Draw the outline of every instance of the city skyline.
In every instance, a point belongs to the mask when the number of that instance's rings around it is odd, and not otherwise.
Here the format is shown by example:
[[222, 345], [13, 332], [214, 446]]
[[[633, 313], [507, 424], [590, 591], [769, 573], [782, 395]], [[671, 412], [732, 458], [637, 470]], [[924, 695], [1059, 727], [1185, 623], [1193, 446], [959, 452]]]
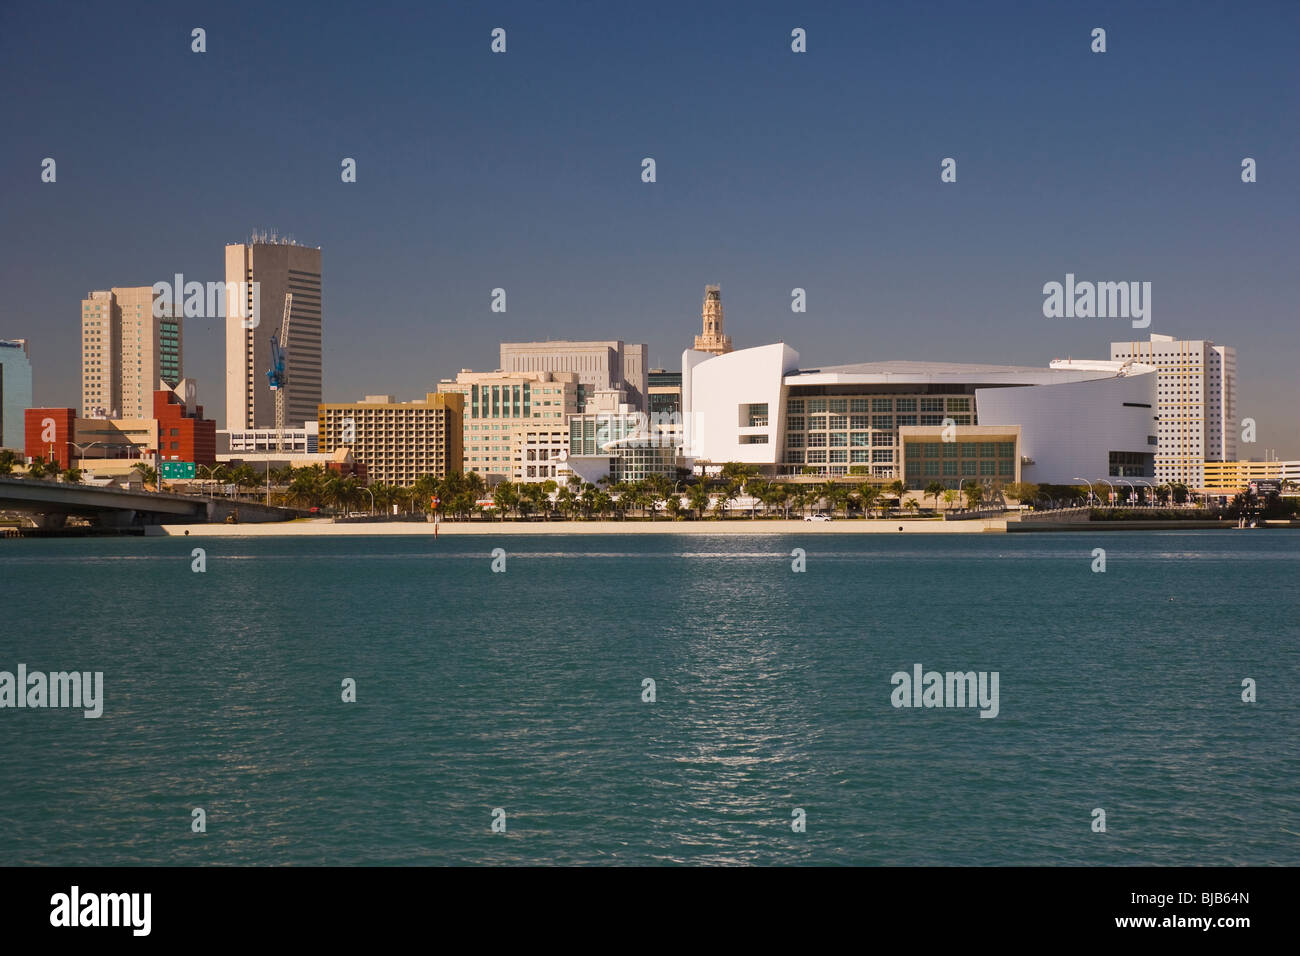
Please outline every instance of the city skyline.
[[[1045, 367], [1052, 358], [1103, 356], [1107, 343], [1152, 332], [1235, 347], [1241, 384], [1238, 415], [1258, 421], [1258, 440], [1241, 457], [1300, 454], [1300, 423], [1296, 422], [1295, 231], [1300, 193], [1285, 171], [1296, 146], [1297, 67], [1288, 47], [1300, 14], [1280, 3], [1250, 17], [1098, 6], [1085, 17], [1065, 11], [851, 11], [757, 7], [744, 19], [679, 6], [659, 22], [635, 27], [613, 10], [558, 15], [509, 4], [490, 13], [369, 10], [365, 32], [344, 18], [288, 25], [252, 29], [251, 6], [126, 20], [92, 9], [72, 34], [55, 12], [6, 13], [4, 73], [12, 88], [10, 149], [1, 157], [10, 241], [0, 274], [11, 294], [1, 336], [31, 341], [35, 405], [75, 404], [79, 393], [75, 304], [87, 290], [187, 276], [220, 281], [222, 247], [270, 226], [324, 251], [324, 402], [380, 392], [419, 397], [462, 368], [494, 369], [498, 343], [538, 338], [648, 342], [649, 366], [672, 368], [697, 331], [700, 288], [720, 284], [736, 349], [797, 338], [808, 367], [854, 359], [998, 360]], [[1151, 282], [1151, 325], [1138, 333], [1123, 319], [1045, 319], [1042, 286], [1069, 273], [1101, 280]], [[214, 413], [224, 408], [221, 322], [186, 322], [186, 371]], [[126, 103], [142, 117], [195, 116], [164, 155], [120, 127]], [[239, 154], [215, 148], [231, 129], [246, 129], [258, 148]], [[491, 54], [488, 33], [499, 24], [510, 32], [508, 53]], [[191, 53], [188, 31], [204, 20], [207, 52]], [[1089, 31], [1108, 29], [1107, 53], [1089, 51]], [[56, 183], [39, 182], [42, 157], [59, 161]], [[807, 29], [808, 53], [792, 54], [788, 34]], [[957, 182], [940, 182], [941, 160], [956, 157]], [[1257, 160], [1258, 182], [1241, 182], [1242, 158]], [[642, 158], [656, 158], [657, 182], [641, 182]], [[807, 313], [790, 312], [792, 289], [806, 290]], [[356, 158], [357, 182], [341, 182], [340, 162]], [[118, 71], [120, 86], [95, 84], [101, 68]], [[490, 311], [495, 288], [507, 291], [507, 312]], [[148, 69], [130, 59], [140, 48], [151, 51]], [[128, 218], [122, 209], [140, 206], [159, 214]], [[113, 148], [83, 146], [105, 131]], [[346, 130], [324, 118], [350, 115]], [[28, 75], [53, 77], [34, 89]]]

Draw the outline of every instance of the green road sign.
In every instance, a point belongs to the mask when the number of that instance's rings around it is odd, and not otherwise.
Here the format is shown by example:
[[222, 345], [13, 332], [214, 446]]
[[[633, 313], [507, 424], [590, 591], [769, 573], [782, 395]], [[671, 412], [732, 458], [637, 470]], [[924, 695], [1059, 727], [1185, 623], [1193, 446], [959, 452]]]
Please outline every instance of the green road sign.
[[183, 479], [193, 479], [196, 475], [196, 466], [194, 462], [164, 461], [161, 465], [161, 478], [170, 480]]

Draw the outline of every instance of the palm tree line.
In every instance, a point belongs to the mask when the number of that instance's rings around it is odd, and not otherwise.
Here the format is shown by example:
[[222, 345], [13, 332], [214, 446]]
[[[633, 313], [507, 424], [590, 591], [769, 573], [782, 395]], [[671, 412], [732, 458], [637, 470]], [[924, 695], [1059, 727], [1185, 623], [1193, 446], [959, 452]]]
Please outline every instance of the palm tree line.
[[[543, 515], [568, 518], [683, 517], [727, 517], [740, 497], [750, 497], [749, 517], [802, 515], [822, 506], [832, 515], [860, 512], [866, 518], [898, 507], [914, 513], [921, 509], [914, 499], [903, 501], [905, 482], [847, 484], [842, 481], [796, 483], [762, 478], [754, 466], [728, 461], [713, 475], [684, 477], [675, 482], [660, 473], [635, 481], [611, 482], [606, 476], [594, 484], [573, 476], [564, 482], [502, 482], [489, 488], [479, 473], [455, 473], [443, 478], [424, 476], [408, 487], [382, 483], [368, 485], [357, 477], [326, 470], [320, 466], [275, 468], [259, 471], [249, 464], [201, 466], [196, 479], [200, 485], [233, 486], [235, 497], [262, 498], [269, 484], [272, 504], [346, 512], [370, 507], [382, 513], [416, 514], [431, 511], [431, 498], [438, 497], [441, 514], [465, 518], [484, 510], [479, 502], [490, 497], [496, 517]], [[1083, 502], [1088, 495], [1085, 487], [1018, 483], [986, 487], [970, 480], [957, 489], [932, 480], [921, 492], [921, 498], [949, 510], [960, 504], [971, 510], [1002, 504], [1002, 494], [1025, 504]], [[25, 467], [26, 477], [82, 483], [83, 471], [37, 457]], [[1137, 493], [1162, 505], [1186, 503], [1191, 493], [1183, 483], [1168, 482]], [[0, 451], [0, 476], [10, 475], [23, 464], [23, 457], [7, 449]], [[149, 463], [138, 462], [133, 469], [145, 486], [158, 489], [158, 473]]]

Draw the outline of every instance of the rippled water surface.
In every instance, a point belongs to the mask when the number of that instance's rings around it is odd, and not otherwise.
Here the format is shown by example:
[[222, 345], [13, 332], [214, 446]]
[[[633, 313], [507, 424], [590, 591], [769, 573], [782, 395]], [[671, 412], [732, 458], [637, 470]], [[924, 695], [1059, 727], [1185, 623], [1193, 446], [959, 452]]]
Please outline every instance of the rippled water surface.
[[[1300, 864], [1300, 666], [1300, 534], [1177, 532], [947, 536], [595, 537], [22, 540], [0, 542], [0, 670], [103, 670], [104, 716], [94, 721], [68, 710], [0, 708], [0, 863], [103, 864], [807, 863], [816, 864]], [[894, 709], [891, 676], [920, 662], [926, 669], [999, 672], [1000, 715], [982, 720], [973, 709]], [[207, 548], [207, 573], [192, 573], [190, 550]], [[507, 572], [491, 573], [491, 548], [506, 548]], [[207, 810], [207, 833], [191, 833], [192, 808]], [[791, 549], [807, 550], [807, 572], [791, 573]], [[357, 703], [341, 702], [341, 680], [356, 679]], [[1106, 548], [1107, 572], [1091, 573], [1093, 548]], [[1258, 703], [1241, 702], [1245, 677], [1258, 682]], [[1107, 811], [1107, 833], [1091, 832], [1095, 807]], [[793, 809], [806, 810], [807, 833], [791, 832]], [[493, 808], [506, 810], [506, 832], [491, 832]], [[643, 678], [656, 681], [657, 701], [642, 702]]]

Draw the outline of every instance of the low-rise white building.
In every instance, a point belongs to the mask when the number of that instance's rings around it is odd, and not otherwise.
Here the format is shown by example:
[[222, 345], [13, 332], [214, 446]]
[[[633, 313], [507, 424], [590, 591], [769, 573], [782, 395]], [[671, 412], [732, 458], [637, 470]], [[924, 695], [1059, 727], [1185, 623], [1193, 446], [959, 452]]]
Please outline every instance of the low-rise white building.
[[[687, 454], [696, 460], [697, 471], [732, 461], [755, 465], [770, 475], [864, 476], [883, 481], [905, 480], [910, 487], [937, 481], [955, 487], [969, 479], [1067, 484], [1110, 476], [1154, 478], [1155, 430], [1155, 368], [1134, 362], [1094, 363], [1092, 367], [1064, 369], [929, 362], [895, 361], [800, 369], [798, 353], [782, 343], [716, 355], [689, 350], [683, 354], [683, 409]], [[900, 429], [937, 429], [937, 442], [967, 445], [926, 457], [922, 431], [910, 433], [919, 441], [917, 453], [905, 467]], [[990, 425], [1003, 430], [996, 442], [987, 437]]]

